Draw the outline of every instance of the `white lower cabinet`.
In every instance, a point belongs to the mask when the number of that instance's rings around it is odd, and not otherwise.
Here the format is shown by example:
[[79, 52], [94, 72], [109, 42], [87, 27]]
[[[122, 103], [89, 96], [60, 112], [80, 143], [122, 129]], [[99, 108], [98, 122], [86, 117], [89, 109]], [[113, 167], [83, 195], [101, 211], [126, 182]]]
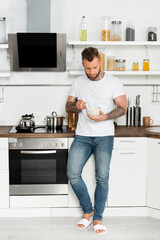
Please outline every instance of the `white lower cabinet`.
[[3, 149], [8, 150], [8, 138], [0, 138], [0, 149]]
[[[146, 152], [146, 138], [136, 138], [115, 138], [113, 154], [112, 154], [110, 174], [109, 186], [108, 205], [109, 207], [128, 206], [146, 206], [146, 157], [147, 159]], [[96, 186], [95, 179], [95, 175], [94, 158], [95, 157], [91, 156], [84, 168], [82, 176], [88, 188], [92, 201], [93, 202], [95, 186]], [[79, 203], [77, 199], [70, 186], [69, 189], [69, 207], [79, 207]], [[71, 139], [70, 142], [71, 145]]]
[[11, 196], [10, 199], [10, 208], [38, 208], [45, 207], [43, 208], [50, 207], [68, 207], [68, 195], [58, 196], [59, 195], [49, 196], [43, 195], [45, 196]]
[[160, 139], [158, 139], [148, 138], [148, 145], [147, 150], [148, 148], [147, 157], [147, 206], [153, 208], [160, 210]]
[[128, 149], [130, 150], [123, 149], [121, 150], [114, 150], [113, 153], [111, 163], [110, 175], [109, 186], [108, 205], [109, 207], [114, 206], [146, 206], [146, 150]]
[[0, 169], [8, 169], [8, 150], [3, 150], [5, 149], [1, 150], [0, 151]]
[[0, 138], [0, 169], [8, 169], [8, 163], [9, 162], [8, 155], [8, 138]]
[[3, 208], [9, 208], [9, 178], [8, 161], [8, 138], [0, 138], [0, 209]]
[[3, 208], [9, 208], [9, 173], [8, 169], [6, 170], [0, 170], [0, 209]]

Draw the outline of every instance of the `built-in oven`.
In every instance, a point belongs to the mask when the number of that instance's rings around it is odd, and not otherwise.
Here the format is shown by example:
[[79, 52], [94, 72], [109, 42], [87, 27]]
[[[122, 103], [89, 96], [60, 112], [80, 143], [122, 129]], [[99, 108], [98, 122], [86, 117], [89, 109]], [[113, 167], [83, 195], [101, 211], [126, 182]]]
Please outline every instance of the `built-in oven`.
[[11, 138], [9, 140], [9, 175], [10, 191], [10, 195], [14, 196], [17, 195], [39, 195], [68, 194], [68, 181], [66, 175], [66, 170], [68, 151], [68, 138]]

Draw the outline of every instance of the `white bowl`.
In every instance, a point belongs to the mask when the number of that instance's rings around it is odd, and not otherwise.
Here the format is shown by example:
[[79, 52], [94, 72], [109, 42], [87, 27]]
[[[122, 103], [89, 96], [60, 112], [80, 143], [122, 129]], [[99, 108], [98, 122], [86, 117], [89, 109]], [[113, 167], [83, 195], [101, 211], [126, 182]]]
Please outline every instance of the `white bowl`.
[[95, 116], [95, 117], [101, 114], [99, 112], [101, 109], [101, 107], [97, 107], [95, 108], [88, 108], [86, 109], [87, 113], [87, 115]]

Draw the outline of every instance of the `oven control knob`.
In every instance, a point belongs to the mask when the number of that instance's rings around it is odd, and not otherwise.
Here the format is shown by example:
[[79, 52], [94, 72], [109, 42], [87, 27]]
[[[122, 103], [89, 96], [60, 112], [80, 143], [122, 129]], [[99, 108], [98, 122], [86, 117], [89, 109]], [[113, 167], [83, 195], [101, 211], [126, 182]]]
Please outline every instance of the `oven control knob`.
[[55, 143], [55, 147], [58, 147], [58, 143]]
[[19, 142], [18, 146], [21, 147], [23, 146], [22, 142]]
[[61, 143], [61, 147], [64, 147], [64, 143]]
[[12, 147], [14, 147], [14, 149], [17, 145], [18, 144], [14, 142], [13, 144], [12, 142]]
[[42, 148], [46, 148], [46, 142], [43, 142], [42, 147]]

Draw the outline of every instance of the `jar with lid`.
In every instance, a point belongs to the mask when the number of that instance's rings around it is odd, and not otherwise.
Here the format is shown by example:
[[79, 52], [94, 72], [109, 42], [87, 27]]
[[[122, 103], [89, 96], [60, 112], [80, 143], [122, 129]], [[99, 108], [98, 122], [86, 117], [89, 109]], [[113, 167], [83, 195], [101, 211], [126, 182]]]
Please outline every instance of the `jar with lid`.
[[139, 71], [139, 63], [137, 62], [133, 62], [132, 69], [134, 71]]
[[143, 71], [149, 71], [149, 59], [143, 59]]
[[114, 41], [121, 41], [121, 39], [122, 29], [121, 31], [122, 26], [120, 25], [122, 25], [121, 21], [113, 21], [111, 22], [112, 26], [111, 32], [112, 36], [111, 40]]
[[133, 24], [132, 21], [130, 21], [126, 28], [126, 41], [135, 41], [135, 29]]
[[122, 59], [116, 59], [115, 62], [115, 70], [118, 71], [125, 71], [126, 60]]
[[113, 56], [108, 56], [107, 59], [107, 71], [114, 71], [115, 69], [115, 57]]
[[110, 41], [110, 18], [108, 17], [103, 17], [103, 21], [102, 32], [102, 41]]
[[6, 43], [6, 18], [4, 17], [0, 17], [0, 43]]
[[157, 41], [157, 27], [149, 27], [147, 31], [148, 39], [148, 41]]
[[87, 24], [85, 16], [83, 16], [81, 22], [80, 38], [80, 41], [87, 41]]
[[100, 69], [102, 70], [100, 71], [105, 71], [105, 55], [104, 50], [100, 50], [99, 53], [101, 65]]

